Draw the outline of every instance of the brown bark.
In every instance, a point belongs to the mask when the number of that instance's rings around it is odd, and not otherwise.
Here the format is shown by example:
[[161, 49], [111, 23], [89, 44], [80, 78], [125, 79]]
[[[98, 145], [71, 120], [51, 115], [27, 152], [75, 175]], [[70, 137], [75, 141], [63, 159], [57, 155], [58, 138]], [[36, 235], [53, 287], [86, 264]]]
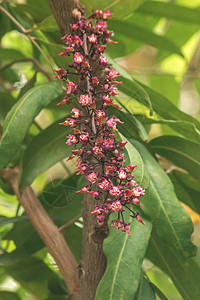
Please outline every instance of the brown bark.
[[21, 196], [18, 189], [18, 174], [19, 172], [17, 168], [13, 169], [7, 168], [1, 171], [3, 178], [8, 181], [11, 185], [20, 203], [23, 207], [27, 216], [43, 241], [46, 245], [47, 249], [54, 259], [56, 263], [62, 274], [67, 286], [70, 293], [73, 294], [78, 290], [79, 286], [78, 270], [76, 261], [58, 228], [57, 227], [50, 218], [46, 212], [30, 186], [26, 187]]
[[75, 8], [75, 1], [73, 0], [48, 0], [50, 6], [53, 14], [59, 27], [61, 34], [63, 35], [69, 32], [70, 30], [70, 24], [74, 21], [74, 17], [73, 13], [72, 13]]
[[[99, 204], [93, 197], [87, 195], [84, 197], [82, 213], [84, 229], [83, 227], [83, 239], [82, 260], [79, 271], [80, 283], [80, 292], [72, 299], [87, 300], [93, 300], [95, 297], [96, 290], [99, 283], [105, 271], [106, 265], [106, 258], [103, 252], [102, 246], [104, 240], [108, 233], [107, 227], [99, 227], [96, 222], [96, 217], [91, 214], [95, 207], [95, 206]], [[74, 22], [74, 16], [77, 12], [75, 5], [75, 1], [69, 0], [48, 0], [54, 16], [57, 22], [61, 32], [63, 34], [69, 33], [70, 24]]]

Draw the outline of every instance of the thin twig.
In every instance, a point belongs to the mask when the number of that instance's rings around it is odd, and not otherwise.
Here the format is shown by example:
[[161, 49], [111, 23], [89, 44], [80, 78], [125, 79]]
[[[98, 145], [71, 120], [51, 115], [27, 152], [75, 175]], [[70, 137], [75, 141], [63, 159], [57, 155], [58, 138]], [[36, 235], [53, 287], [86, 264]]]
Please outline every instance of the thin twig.
[[45, 75], [49, 81], [52, 81], [52, 78], [47, 71], [45, 71], [38, 61], [34, 58], [30, 58], [30, 57], [28, 58], [24, 58], [16, 60], [8, 64], [4, 65], [0, 67], [0, 71], [2, 71], [6, 69], [11, 67], [13, 64], [23, 62], [29, 61], [34, 63], [37, 67], [38, 71], [39, 71]]

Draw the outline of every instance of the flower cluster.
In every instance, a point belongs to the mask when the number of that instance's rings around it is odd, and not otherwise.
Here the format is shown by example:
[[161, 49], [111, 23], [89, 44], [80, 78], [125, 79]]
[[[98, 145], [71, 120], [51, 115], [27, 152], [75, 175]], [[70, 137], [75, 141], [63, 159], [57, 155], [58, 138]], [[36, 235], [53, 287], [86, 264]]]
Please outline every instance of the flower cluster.
[[[71, 34], [67, 34], [61, 38], [65, 44], [64, 51], [59, 54], [63, 56], [73, 54], [73, 60], [69, 65], [70, 71], [63, 68], [54, 71], [58, 74], [54, 77], [60, 78], [66, 81], [66, 94], [63, 99], [58, 105], [71, 102], [76, 99], [74, 107], [71, 112], [71, 118], [67, 118], [64, 122], [60, 124], [69, 126], [73, 128], [73, 132], [67, 136], [67, 143], [69, 146], [74, 145], [74, 149], [68, 160], [77, 157], [77, 166], [78, 174], [85, 174], [88, 184], [76, 193], [87, 193], [99, 200], [99, 204], [92, 213], [97, 215], [97, 223], [101, 226], [106, 224], [111, 213], [117, 213], [117, 218], [112, 221], [112, 226], [129, 234], [129, 227], [130, 223], [126, 223], [123, 216], [123, 212], [127, 209], [131, 212], [131, 217], [144, 224], [138, 213], [133, 211], [130, 207], [130, 205], [142, 206], [138, 198], [144, 195], [144, 190], [134, 180], [133, 170], [136, 166], [130, 164], [124, 167], [124, 155], [123, 150], [127, 142], [117, 141], [116, 136], [118, 132], [117, 125], [123, 123], [115, 116], [108, 116], [108, 107], [113, 106], [121, 109], [114, 101], [113, 96], [118, 95], [117, 85], [122, 83], [116, 80], [120, 76], [116, 70], [112, 68], [107, 59], [103, 54], [108, 43], [117, 43], [110, 38], [114, 31], [107, 31], [107, 18], [111, 16], [110, 11], [95, 11], [89, 18], [81, 17], [77, 23], [71, 25]], [[71, 81], [67, 81], [70, 75], [77, 75], [77, 82]]]

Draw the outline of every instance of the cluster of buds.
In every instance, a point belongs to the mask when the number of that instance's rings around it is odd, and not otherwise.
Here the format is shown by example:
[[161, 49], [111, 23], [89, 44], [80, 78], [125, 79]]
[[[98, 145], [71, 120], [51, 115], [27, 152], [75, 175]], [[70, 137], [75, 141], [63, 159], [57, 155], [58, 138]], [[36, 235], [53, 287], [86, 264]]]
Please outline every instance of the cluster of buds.
[[[123, 212], [128, 209], [132, 218], [136, 218], [140, 222], [144, 224], [138, 213], [133, 211], [130, 206], [142, 206], [138, 198], [144, 195], [144, 190], [134, 180], [133, 170], [136, 166], [130, 164], [124, 168], [124, 155], [123, 150], [127, 142], [117, 141], [116, 136], [119, 132], [117, 129], [117, 124], [122, 122], [115, 116], [109, 116], [108, 111], [109, 106], [120, 108], [114, 101], [113, 96], [118, 95], [117, 85], [122, 83], [116, 80], [120, 75], [108, 62], [107, 58], [103, 54], [106, 48], [106, 43], [117, 43], [110, 39], [114, 31], [107, 31], [107, 18], [111, 16], [110, 11], [95, 11], [89, 18], [81, 17], [77, 23], [71, 25], [71, 34], [67, 34], [61, 38], [65, 44], [64, 51], [59, 54], [63, 56], [73, 54], [73, 60], [69, 65], [70, 71], [63, 68], [54, 71], [58, 74], [54, 77], [60, 78], [66, 81], [66, 94], [63, 99], [58, 105], [67, 104], [74, 100], [74, 107], [71, 112], [71, 118], [67, 118], [61, 125], [69, 126], [73, 128], [73, 133], [68, 135], [66, 144], [75, 146], [68, 160], [77, 157], [77, 166], [78, 174], [85, 174], [88, 184], [76, 193], [87, 193], [99, 200], [99, 204], [91, 213], [97, 215], [97, 222], [100, 226], [106, 225], [111, 213], [117, 213], [117, 218], [112, 221], [112, 226], [129, 234], [129, 229], [130, 223], [126, 223], [124, 219]], [[78, 77], [76, 82], [67, 80], [70, 75]]]

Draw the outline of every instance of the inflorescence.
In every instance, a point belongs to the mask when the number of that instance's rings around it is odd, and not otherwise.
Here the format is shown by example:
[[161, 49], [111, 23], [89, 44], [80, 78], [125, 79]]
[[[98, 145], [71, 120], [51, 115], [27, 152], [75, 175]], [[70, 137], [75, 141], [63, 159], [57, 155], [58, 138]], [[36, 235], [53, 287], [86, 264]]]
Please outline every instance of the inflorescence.
[[120, 76], [116, 70], [109, 65], [107, 58], [103, 54], [106, 48], [106, 44], [113, 43], [118, 43], [110, 39], [114, 31], [108, 31], [106, 21], [112, 14], [108, 11], [95, 11], [89, 18], [81, 17], [77, 23], [71, 24], [71, 34], [66, 34], [61, 38], [65, 44], [64, 51], [58, 55], [64, 56], [73, 54], [73, 61], [68, 65], [72, 72], [62, 68], [55, 70], [57, 74], [55, 77], [63, 80], [67, 80], [70, 75], [78, 77], [76, 81], [66, 81], [66, 95], [58, 105], [67, 104], [76, 99], [75, 108], [72, 109], [71, 114], [72, 118], [67, 118], [61, 125], [69, 126], [73, 128], [73, 133], [68, 135], [66, 144], [70, 146], [74, 145], [75, 148], [68, 160], [78, 156], [76, 169], [79, 174], [84, 174], [89, 183], [76, 193], [88, 193], [101, 203], [91, 213], [97, 215], [97, 222], [100, 226], [106, 225], [110, 214], [114, 212], [118, 214], [117, 218], [113, 220], [111, 225], [129, 234], [129, 227], [131, 223], [126, 223], [124, 219], [123, 213], [127, 208], [131, 213], [131, 217], [135, 218], [141, 223], [145, 225], [140, 217], [138, 212], [134, 212], [128, 205], [142, 206], [138, 198], [144, 195], [145, 191], [136, 182], [132, 173], [136, 166], [130, 164], [124, 167], [124, 155], [123, 150], [127, 142], [117, 141], [116, 136], [119, 132], [116, 127], [118, 123], [123, 123], [115, 116], [109, 116], [108, 111], [109, 106], [120, 108], [114, 101], [113, 96], [118, 95], [117, 85], [123, 83], [115, 80]]

